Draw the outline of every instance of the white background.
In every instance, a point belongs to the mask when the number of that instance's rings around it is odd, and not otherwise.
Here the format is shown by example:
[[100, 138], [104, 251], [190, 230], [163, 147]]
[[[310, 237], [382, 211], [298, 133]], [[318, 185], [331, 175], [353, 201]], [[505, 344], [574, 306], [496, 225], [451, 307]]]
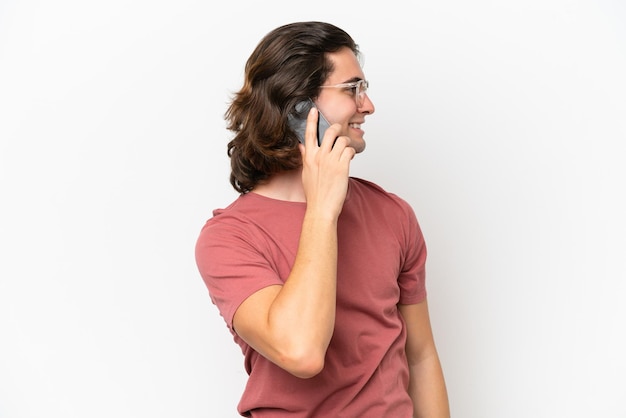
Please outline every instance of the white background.
[[625, 305], [626, 215], [626, 8], [622, 1], [576, 0], [381, 2], [240, 2], [116, 0], [106, 2], [1, 0], [0, 17], [0, 418], [232, 417], [245, 380], [242, 359], [197, 272], [193, 252], [196, 236], [213, 208], [224, 206], [237, 196], [228, 183], [224, 113], [230, 94], [241, 86], [244, 62], [262, 36], [280, 24], [301, 20], [325, 20], [345, 28], [361, 46], [376, 112], [364, 125], [369, 148], [353, 162], [352, 174], [372, 180], [407, 199], [417, 212], [429, 246], [428, 287], [434, 329], [447, 380], [454, 418], [626, 417]]

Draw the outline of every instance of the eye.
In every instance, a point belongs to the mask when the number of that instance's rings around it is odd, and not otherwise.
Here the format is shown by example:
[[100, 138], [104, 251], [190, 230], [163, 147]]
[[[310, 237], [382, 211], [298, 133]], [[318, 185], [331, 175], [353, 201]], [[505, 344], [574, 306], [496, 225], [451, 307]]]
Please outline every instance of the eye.
[[358, 83], [352, 83], [348, 85], [344, 88], [345, 91], [349, 91], [352, 95], [356, 95], [357, 93], [358, 87]]

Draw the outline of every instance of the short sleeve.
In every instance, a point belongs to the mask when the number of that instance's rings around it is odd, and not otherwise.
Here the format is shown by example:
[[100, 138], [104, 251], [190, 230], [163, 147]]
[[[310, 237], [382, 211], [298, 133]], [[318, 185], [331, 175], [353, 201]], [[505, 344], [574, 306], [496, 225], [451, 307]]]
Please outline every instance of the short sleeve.
[[195, 255], [197, 265], [201, 276], [207, 287], [210, 297], [231, 330], [233, 317], [240, 304], [248, 297], [257, 291], [268, 286], [283, 283], [276, 270], [258, 245], [259, 241], [255, 235], [254, 230], [243, 225], [217, 221], [213, 219], [208, 221], [202, 229], [196, 242]]
[[425, 267], [427, 255], [427, 251], [425, 241], [421, 229], [414, 211], [405, 201], [404, 204], [405, 221], [404, 228], [404, 241], [403, 262], [398, 279], [398, 283], [400, 288], [400, 298], [399, 303], [404, 304], [414, 304], [423, 301], [426, 297], [427, 292], [425, 284], [426, 276], [426, 271]]

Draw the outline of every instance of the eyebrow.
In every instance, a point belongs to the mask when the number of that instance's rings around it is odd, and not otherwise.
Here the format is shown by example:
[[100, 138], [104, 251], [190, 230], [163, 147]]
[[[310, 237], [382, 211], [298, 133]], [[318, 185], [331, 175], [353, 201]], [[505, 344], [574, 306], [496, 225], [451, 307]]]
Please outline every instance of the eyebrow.
[[357, 76], [356, 76], [342, 82], [341, 84], [346, 83], [352, 83], [357, 82], [363, 80], [363, 79]]

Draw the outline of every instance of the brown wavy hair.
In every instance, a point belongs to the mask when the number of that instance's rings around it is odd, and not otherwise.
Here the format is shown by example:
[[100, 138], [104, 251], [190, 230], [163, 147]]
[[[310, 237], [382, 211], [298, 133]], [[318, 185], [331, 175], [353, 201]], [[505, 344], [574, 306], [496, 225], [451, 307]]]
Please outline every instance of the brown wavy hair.
[[231, 160], [230, 183], [241, 194], [249, 192], [260, 182], [279, 172], [291, 170], [301, 166], [301, 158], [296, 134], [287, 124], [288, 117], [298, 102], [307, 98], [317, 98], [321, 86], [333, 70], [333, 66], [326, 55], [347, 46], [360, 58], [358, 46], [345, 31], [331, 24], [322, 22], [299, 22], [281, 26], [268, 33], [259, 43], [247, 61], [245, 67], [245, 77], [243, 87], [235, 93], [225, 115], [228, 129], [234, 133], [234, 137], [228, 144], [228, 155]]

